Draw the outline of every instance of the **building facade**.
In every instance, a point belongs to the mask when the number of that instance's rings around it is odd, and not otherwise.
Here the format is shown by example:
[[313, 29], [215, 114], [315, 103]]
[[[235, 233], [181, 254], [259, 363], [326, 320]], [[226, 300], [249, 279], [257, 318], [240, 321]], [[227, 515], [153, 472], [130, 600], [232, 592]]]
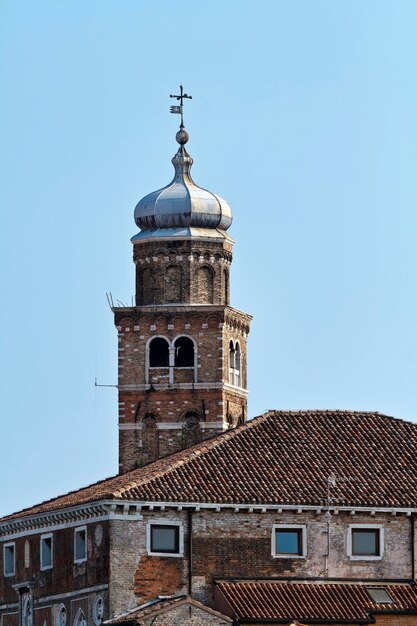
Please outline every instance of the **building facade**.
[[229, 297], [233, 239], [226, 232], [231, 223], [231, 209], [222, 198], [195, 185], [190, 176], [192, 161], [185, 148], [189, 137], [182, 125], [177, 135], [179, 149], [173, 160], [176, 175], [168, 186], [141, 199], [134, 213], [140, 232], [133, 239], [133, 257], [136, 267], [136, 306], [113, 308], [119, 341], [119, 475], [0, 519], [0, 626], [94, 626], [123, 624], [137, 626], [275, 624], [377, 624], [381, 626], [412, 626], [417, 624], [416, 556], [417, 472], [417, 425], [378, 414], [343, 411], [271, 411], [247, 422], [247, 340], [251, 317], [231, 307]]

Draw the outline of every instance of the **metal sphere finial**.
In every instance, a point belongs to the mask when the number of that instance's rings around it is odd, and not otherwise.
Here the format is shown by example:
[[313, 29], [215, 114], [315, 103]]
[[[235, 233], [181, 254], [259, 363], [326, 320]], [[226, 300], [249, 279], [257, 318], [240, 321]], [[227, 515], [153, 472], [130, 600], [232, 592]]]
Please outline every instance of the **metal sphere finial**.
[[180, 129], [176, 134], [176, 140], [180, 145], [184, 145], [188, 142], [189, 138], [189, 135], [187, 131], [186, 131], [184, 127], [180, 127]]

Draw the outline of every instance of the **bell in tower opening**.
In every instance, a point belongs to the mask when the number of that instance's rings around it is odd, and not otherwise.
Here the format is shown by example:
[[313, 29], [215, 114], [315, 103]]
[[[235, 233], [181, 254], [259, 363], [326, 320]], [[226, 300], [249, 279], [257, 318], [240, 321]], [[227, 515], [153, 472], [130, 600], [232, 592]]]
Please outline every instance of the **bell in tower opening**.
[[183, 120], [183, 99], [190, 98], [180, 86], [179, 104], [170, 110], [181, 115], [180, 128], [175, 137], [180, 147], [172, 160], [175, 172], [173, 180], [166, 186], [145, 196], [135, 207], [135, 222], [141, 231], [132, 238], [133, 258], [136, 268], [136, 295], [134, 307], [113, 307], [119, 337], [119, 470], [125, 472], [148, 463], [243, 423], [247, 416], [247, 345], [251, 316], [230, 307], [230, 271], [233, 242], [227, 231], [232, 222], [231, 208], [223, 198], [196, 185], [191, 176], [192, 159], [185, 147], [189, 139]]

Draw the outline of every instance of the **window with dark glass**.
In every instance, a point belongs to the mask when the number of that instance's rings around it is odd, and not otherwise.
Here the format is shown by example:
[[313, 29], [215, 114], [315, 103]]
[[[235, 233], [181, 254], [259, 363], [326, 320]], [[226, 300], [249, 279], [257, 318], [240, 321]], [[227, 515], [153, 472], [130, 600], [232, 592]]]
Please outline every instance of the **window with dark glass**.
[[383, 603], [388, 604], [393, 603], [393, 600], [386, 589], [382, 587], [365, 587], [368, 594], [375, 603], [379, 604]]
[[169, 347], [168, 343], [165, 339], [160, 337], [156, 337], [151, 341], [149, 349], [149, 363], [150, 367], [169, 367]]
[[302, 537], [302, 529], [286, 528], [280, 528], [275, 530], [275, 544], [276, 554], [283, 555], [289, 555], [291, 556], [303, 554]]
[[85, 527], [80, 529], [75, 529], [74, 542], [74, 559], [76, 562], [83, 561], [87, 559], [87, 542], [86, 531]]
[[365, 529], [352, 528], [352, 556], [380, 556], [380, 534], [379, 529], [374, 529], [364, 528]]
[[151, 552], [155, 553], [178, 554], [180, 550], [179, 540], [180, 532], [180, 527], [176, 525], [164, 525], [152, 524], [150, 530], [150, 546]]
[[40, 553], [41, 557], [41, 569], [48, 569], [52, 567], [52, 535], [47, 537], [41, 537]]
[[4, 570], [4, 576], [11, 576], [15, 574], [15, 543], [3, 546]]
[[176, 339], [174, 346], [175, 356], [174, 363], [176, 367], [194, 367], [194, 344], [192, 340], [188, 337], [180, 337]]

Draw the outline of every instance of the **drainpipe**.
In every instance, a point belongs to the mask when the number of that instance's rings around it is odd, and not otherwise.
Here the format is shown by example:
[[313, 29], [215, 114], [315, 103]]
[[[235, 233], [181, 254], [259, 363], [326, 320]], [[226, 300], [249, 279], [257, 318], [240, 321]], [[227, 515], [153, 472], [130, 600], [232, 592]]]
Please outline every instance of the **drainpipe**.
[[192, 518], [193, 512], [191, 508], [187, 508], [188, 518], [188, 595], [192, 598], [192, 540], [193, 520]]
[[415, 561], [416, 557], [415, 550], [415, 532], [416, 518], [416, 514], [412, 513], [410, 517], [411, 529], [411, 545], [412, 573], [412, 579], [415, 580], [416, 576], [416, 565]]

